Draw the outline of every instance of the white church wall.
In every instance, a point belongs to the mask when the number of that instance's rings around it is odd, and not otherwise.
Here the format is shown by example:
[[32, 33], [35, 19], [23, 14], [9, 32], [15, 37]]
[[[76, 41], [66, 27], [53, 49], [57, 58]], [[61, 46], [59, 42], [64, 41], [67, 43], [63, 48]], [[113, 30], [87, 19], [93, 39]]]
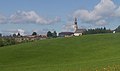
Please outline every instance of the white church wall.
[[81, 33], [74, 33], [74, 36], [81, 36], [83, 34]]

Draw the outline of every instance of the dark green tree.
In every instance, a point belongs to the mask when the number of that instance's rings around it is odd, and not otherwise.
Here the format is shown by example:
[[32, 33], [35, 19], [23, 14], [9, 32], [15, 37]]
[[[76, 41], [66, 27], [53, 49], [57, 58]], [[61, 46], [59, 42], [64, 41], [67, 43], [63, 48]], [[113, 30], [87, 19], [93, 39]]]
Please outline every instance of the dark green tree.
[[104, 30], [106, 30], [106, 27], [104, 27]]
[[17, 36], [21, 36], [19, 32], [17, 35]]
[[32, 34], [33, 36], [37, 35], [37, 32], [33, 32]]
[[116, 32], [120, 32], [120, 26], [118, 26], [115, 30]]
[[13, 37], [16, 37], [18, 35], [14, 34], [13, 33]]
[[2, 38], [0, 38], [0, 47], [4, 46], [4, 43]]
[[48, 31], [47, 33], [47, 37], [51, 38], [53, 34], [52, 35], [51, 31]]
[[55, 38], [57, 37], [57, 32], [55, 30], [52, 34], [52, 37]]
[[2, 37], [2, 34], [0, 32], [0, 37]]

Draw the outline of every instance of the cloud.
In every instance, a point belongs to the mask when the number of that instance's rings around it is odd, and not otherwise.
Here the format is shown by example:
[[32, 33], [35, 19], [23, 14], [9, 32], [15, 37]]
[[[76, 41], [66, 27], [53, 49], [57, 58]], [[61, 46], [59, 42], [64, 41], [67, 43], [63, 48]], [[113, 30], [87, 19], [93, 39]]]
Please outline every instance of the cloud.
[[119, 17], [120, 17], [120, 5], [117, 10], [115, 12], [114, 16]]
[[53, 24], [61, 21], [60, 17], [56, 17], [53, 19], [51, 19], [45, 18], [41, 16], [34, 11], [18, 11], [13, 14], [7, 17], [6, 17], [2, 15], [0, 15], [0, 24], [7, 23], [21, 24], [25, 24], [23, 23], [30, 24]]
[[1, 15], [0, 16], [0, 24], [3, 24], [7, 22], [7, 18], [5, 16]]
[[50, 20], [52, 19], [46, 19], [39, 15], [34, 11], [28, 11], [30, 12], [22, 11], [17, 11], [16, 13], [10, 16], [10, 23], [30, 23], [43, 24], [50, 24], [55, 23], [60, 21], [60, 18], [59, 17], [55, 17], [57, 18]]
[[95, 6], [93, 10], [89, 11], [89, 10], [82, 9], [81, 11], [81, 9], [74, 12], [73, 16], [76, 17], [80, 18], [81, 22], [86, 23], [88, 23], [98, 25], [104, 25], [109, 24], [109, 19], [112, 18], [120, 17], [120, 7], [118, 8], [119, 7], [115, 4], [114, 3], [112, 0], [101, 0], [100, 3], [99, 3]]
[[66, 22], [68, 23], [63, 26], [63, 30], [61, 31], [74, 31], [74, 23], [72, 22]]
[[24, 33], [26, 32], [22, 29], [17, 29], [18, 30], [16, 31], [22, 35], [26, 35]]
[[16, 34], [20, 33], [21, 35], [25, 35], [25, 31], [22, 29], [10, 29], [6, 30], [2, 30], [2, 32], [7, 33], [13, 35], [11, 34]]
[[95, 7], [93, 11], [95, 14], [96, 12], [97, 17], [98, 15], [102, 16], [106, 16], [105, 17], [111, 16], [112, 13], [113, 15], [115, 8], [116, 10], [116, 5], [114, 4], [112, 0], [101, 0], [101, 2], [97, 5]]
[[96, 25], [105, 25], [109, 23], [105, 20], [98, 20], [96, 23]]
[[51, 31], [52, 32], [56, 30], [52, 29], [45, 28], [43, 29], [35, 29], [31, 32], [36, 32], [41, 35], [46, 35], [48, 31]]

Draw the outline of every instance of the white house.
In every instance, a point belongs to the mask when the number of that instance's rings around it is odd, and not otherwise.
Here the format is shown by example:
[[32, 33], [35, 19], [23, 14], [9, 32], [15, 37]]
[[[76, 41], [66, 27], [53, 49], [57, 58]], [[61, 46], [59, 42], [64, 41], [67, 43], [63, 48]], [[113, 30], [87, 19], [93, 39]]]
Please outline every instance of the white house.
[[113, 33], [116, 33], [116, 31], [113, 31]]

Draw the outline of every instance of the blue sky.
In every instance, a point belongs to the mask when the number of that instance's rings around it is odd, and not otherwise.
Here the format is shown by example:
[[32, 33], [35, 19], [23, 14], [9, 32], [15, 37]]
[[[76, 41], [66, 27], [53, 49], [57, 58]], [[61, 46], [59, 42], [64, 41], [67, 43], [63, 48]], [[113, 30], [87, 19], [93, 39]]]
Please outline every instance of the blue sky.
[[[0, 32], [4, 34], [11, 34], [19, 32], [22, 34], [30, 34], [34, 31], [35, 31], [41, 34], [45, 34], [48, 30], [54, 31], [55, 29], [57, 32], [66, 31], [73, 31], [73, 27], [74, 17], [76, 17], [78, 18], [78, 22], [79, 28], [89, 28], [106, 27], [112, 29], [116, 28], [119, 24], [120, 15], [119, 12], [120, 1], [118, 0], [0, 0]], [[110, 9], [107, 8], [111, 7], [110, 8]], [[108, 15], [107, 13], [108, 11]], [[114, 13], [114, 17], [113, 15]], [[112, 14], [112, 18], [111, 16]], [[102, 8], [99, 8], [100, 7]], [[104, 11], [105, 10], [107, 11]], [[91, 17], [92, 16], [94, 17]]]

